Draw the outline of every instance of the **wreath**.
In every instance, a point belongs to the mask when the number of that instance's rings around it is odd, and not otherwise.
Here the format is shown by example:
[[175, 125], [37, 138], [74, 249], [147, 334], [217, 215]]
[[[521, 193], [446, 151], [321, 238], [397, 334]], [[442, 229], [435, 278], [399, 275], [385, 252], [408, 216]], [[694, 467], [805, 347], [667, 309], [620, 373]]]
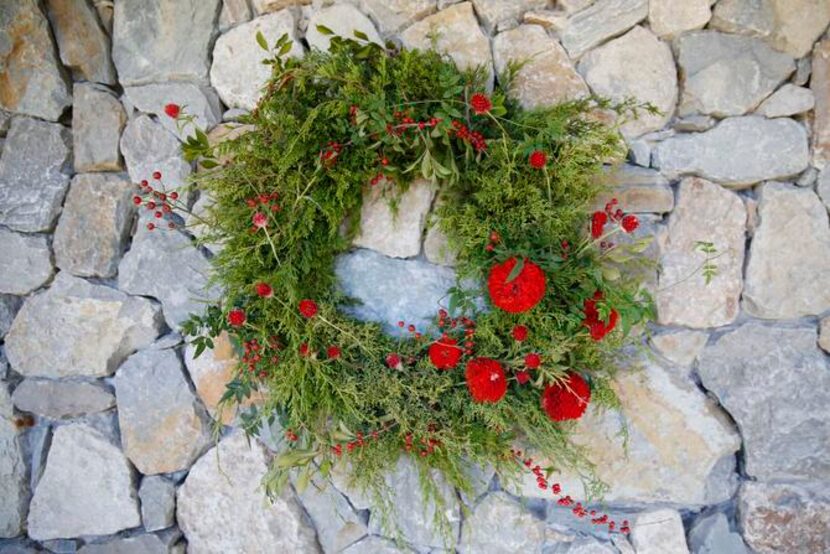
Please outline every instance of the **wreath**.
[[[200, 355], [220, 333], [229, 333], [241, 361], [222, 401], [240, 405], [240, 422], [249, 435], [258, 435], [264, 421], [281, 425], [280, 450], [263, 484], [274, 495], [290, 480], [301, 490], [316, 472], [325, 476], [343, 464], [354, 486], [370, 492], [378, 506], [391, 508], [383, 477], [404, 455], [418, 466], [425, 495], [441, 506], [433, 469], [460, 491], [472, 492], [469, 465], [489, 466], [508, 481], [528, 471], [565, 506], [573, 503], [550, 478], [556, 469], [578, 470], [593, 487], [590, 459], [568, 438], [576, 421], [589, 409], [620, 407], [611, 384], [623, 344], [634, 340], [632, 330], [653, 317], [652, 304], [631, 264], [640, 264], [646, 241], [627, 236], [639, 226], [636, 216], [624, 213], [614, 200], [592, 214], [591, 207], [600, 191], [602, 167], [626, 153], [616, 126], [607, 124], [609, 111], [622, 120], [641, 109], [632, 102], [617, 104], [595, 97], [525, 111], [507, 95], [516, 64], [498, 78], [498, 87], [488, 93], [486, 70], [460, 71], [446, 55], [376, 45], [357, 34], [356, 40], [333, 36], [329, 52], [313, 51], [301, 58], [286, 57], [292, 44], [286, 35], [269, 48], [261, 34], [256, 38], [267, 51], [274, 72], [257, 107], [240, 121], [248, 131], [214, 146], [200, 129], [184, 144], [185, 155], [203, 166], [191, 185], [210, 198], [209, 208], [199, 214], [201, 242], [222, 245], [213, 259], [213, 280], [224, 291], [222, 300], [184, 323], [183, 330]], [[397, 199], [411, 187], [425, 186], [423, 178], [438, 187], [435, 222], [455, 254], [458, 283], [436, 309], [433, 323], [423, 328], [401, 321], [398, 336], [385, 332], [380, 324], [356, 320], [344, 308], [354, 303], [338, 286], [333, 267], [337, 256], [349, 251], [359, 227], [359, 213], [368, 191], [385, 196], [394, 209]], [[170, 203], [159, 182], [143, 183], [136, 203]], [[167, 113], [184, 124], [193, 120], [173, 103]], [[543, 468], [524, 452], [533, 451], [552, 463]], [[591, 512], [595, 522], [615, 529], [615, 522]], [[573, 513], [589, 516], [578, 504]]]

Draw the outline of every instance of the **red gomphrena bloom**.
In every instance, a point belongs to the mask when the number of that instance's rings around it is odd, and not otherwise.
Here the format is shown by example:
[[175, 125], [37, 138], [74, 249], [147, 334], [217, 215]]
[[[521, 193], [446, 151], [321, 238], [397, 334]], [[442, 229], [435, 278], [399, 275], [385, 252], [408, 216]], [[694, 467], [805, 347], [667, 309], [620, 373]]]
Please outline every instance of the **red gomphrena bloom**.
[[527, 370], [524, 370], [516, 372], [516, 378], [518, 383], [523, 385], [527, 383], [530, 379], [530, 374]]
[[624, 216], [621, 221], [621, 226], [624, 232], [631, 233], [636, 230], [639, 226], [639, 221], [636, 215], [630, 214]]
[[299, 347], [298, 351], [300, 355], [300, 356], [304, 357], [308, 356], [310, 352], [310, 348], [308, 344], [309, 343], [302, 343]]
[[175, 119], [179, 117], [181, 110], [180, 105], [173, 103], [169, 103], [164, 106], [164, 110], [165, 114], [171, 118]]
[[475, 114], [479, 115], [487, 113], [492, 109], [492, 103], [488, 96], [482, 93], [476, 93], [471, 96], [470, 102], [470, 106]]
[[462, 350], [457, 345], [457, 341], [450, 338], [442, 338], [432, 344], [428, 350], [428, 355], [433, 365], [437, 368], [443, 370], [447, 370], [456, 367], [462, 355]]
[[267, 217], [264, 213], [260, 212], [255, 212], [252, 216], [252, 224], [257, 228], [263, 228], [267, 226]]
[[255, 285], [255, 291], [258, 296], [262, 298], [269, 298], [273, 295], [273, 291], [272, 287], [268, 284], [263, 282], [260, 282]]
[[502, 399], [506, 392], [507, 384], [503, 368], [500, 363], [493, 359], [482, 357], [467, 361], [465, 374], [467, 386], [474, 402], [481, 403], [496, 403]]
[[541, 399], [541, 407], [552, 421], [562, 421], [579, 419], [585, 412], [590, 401], [591, 393], [588, 383], [577, 373], [569, 373], [566, 382], [547, 386], [543, 392]]
[[606, 213], [602, 211], [597, 211], [592, 214], [591, 225], [591, 235], [593, 239], [597, 239], [601, 237], [604, 231], [604, 227], [608, 220], [608, 217]]
[[518, 260], [514, 256], [503, 263], [494, 265], [491, 269], [488, 278], [488, 289], [491, 301], [496, 307], [511, 313], [521, 313], [529, 310], [538, 304], [544, 296], [546, 289], [545, 275], [542, 269], [530, 260], [525, 260], [522, 269], [514, 279], [508, 282], [508, 278]]
[[342, 353], [342, 351], [340, 347], [333, 345], [334, 346], [329, 346], [327, 350], [327, 357], [330, 359], [336, 359], [340, 357]]
[[317, 303], [309, 299], [305, 299], [300, 302], [298, 308], [300, 313], [307, 318], [311, 318], [315, 316], [318, 312], [318, 307]]
[[528, 335], [528, 330], [526, 326], [522, 325], [516, 325], [512, 330], [512, 336], [516, 341], [521, 342], [527, 339]]
[[387, 366], [392, 369], [398, 368], [401, 364], [401, 360], [400, 356], [396, 353], [391, 353], [386, 356], [385, 362]]
[[546, 153], [540, 150], [535, 150], [530, 154], [529, 159], [529, 163], [532, 168], [536, 169], [540, 169], [544, 168], [547, 162], [547, 157]]
[[596, 307], [596, 302], [603, 298], [602, 291], [596, 291], [591, 299], [585, 299], [583, 306], [584, 318], [583, 325], [588, 328], [591, 336], [593, 340], [597, 341], [601, 340], [614, 329], [619, 319], [619, 314], [616, 310], [612, 309], [609, 313], [608, 321], [602, 321], [599, 316], [599, 312]]
[[529, 353], [524, 357], [525, 366], [530, 369], [536, 369], [540, 367], [541, 363], [541, 356], [537, 353]]
[[236, 308], [231, 310], [228, 314], [227, 319], [228, 323], [233, 327], [241, 327], [245, 323], [246, 319], [246, 315], [245, 311], [240, 308]]

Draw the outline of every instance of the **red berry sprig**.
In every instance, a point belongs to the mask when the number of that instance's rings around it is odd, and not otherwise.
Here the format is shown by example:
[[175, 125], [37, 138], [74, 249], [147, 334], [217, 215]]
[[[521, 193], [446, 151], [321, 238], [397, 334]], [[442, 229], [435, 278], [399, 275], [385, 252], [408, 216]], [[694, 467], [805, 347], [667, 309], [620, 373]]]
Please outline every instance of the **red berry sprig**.
[[147, 179], [141, 181], [137, 186], [139, 192], [132, 198], [133, 204], [138, 207], [142, 206], [153, 213], [153, 217], [159, 222], [151, 221], [146, 224], [147, 229], [152, 231], [160, 227], [161, 222], [166, 220], [166, 228], [171, 229], [176, 228], [176, 223], [169, 217], [177, 207], [175, 204], [179, 197], [178, 192], [174, 191], [168, 193], [164, 191], [163, 185], [161, 181], [162, 175], [160, 171], [155, 171], [151, 174], [154, 181], [159, 183], [154, 187]]
[[487, 142], [483, 135], [477, 131], [470, 131], [468, 127], [465, 124], [458, 120], [452, 120], [452, 127], [449, 131], [450, 135], [455, 135], [459, 140], [470, 143], [477, 152], [482, 152], [487, 150]]

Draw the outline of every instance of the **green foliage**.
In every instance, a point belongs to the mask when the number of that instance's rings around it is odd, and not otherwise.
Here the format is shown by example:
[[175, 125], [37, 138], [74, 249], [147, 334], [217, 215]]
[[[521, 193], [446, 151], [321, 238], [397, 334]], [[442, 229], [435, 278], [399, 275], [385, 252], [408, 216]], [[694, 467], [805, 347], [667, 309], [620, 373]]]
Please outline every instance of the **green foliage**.
[[[288, 482], [288, 469], [299, 468], [297, 483], [307, 483], [313, 470], [325, 474], [348, 460], [353, 485], [368, 490], [382, 506], [391, 506], [383, 476], [408, 451], [419, 468], [426, 495], [441, 503], [429, 471], [438, 470], [451, 485], [470, 491], [469, 464], [490, 465], [509, 480], [520, 470], [508, 452], [520, 441], [550, 460], [554, 469], [574, 469], [590, 476], [590, 459], [568, 439], [573, 426], [550, 421], [540, 407], [540, 390], [575, 370], [592, 379], [595, 406], [619, 407], [610, 384], [615, 368], [613, 355], [627, 339], [628, 331], [649, 318], [650, 307], [637, 278], [620, 269], [637, 260], [641, 242], [602, 251], [585, 234], [589, 208], [601, 187], [598, 177], [604, 165], [625, 153], [617, 131], [601, 123], [594, 113], [603, 108], [631, 114], [633, 103], [614, 106], [602, 99], [586, 99], [531, 111], [522, 110], [498, 88], [488, 96], [494, 104], [489, 114], [474, 115], [467, 103], [472, 94], [486, 90], [483, 70], [462, 72], [437, 52], [389, 51], [366, 41], [332, 37], [331, 53], [313, 51], [300, 60], [284, 57], [291, 45], [285, 37], [271, 49], [259, 35], [257, 41], [272, 53], [273, 76], [258, 107], [241, 123], [253, 125], [251, 131], [213, 147], [199, 135], [185, 145], [187, 156], [213, 162], [193, 183], [214, 200], [204, 219], [206, 243], [222, 242], [224, 248], [214, 259], [214, 281], [226, 291], [224, 301], [186, 323], [185, 330], [201, 353], [221, 331], [228, 331], [238, 346], [257, 339], [262, 360], [241, 367], [223, 399], [238, 404], [257, 392], [265, 400], [245, 413], [242, 425], [253, 434], [264, 419], [275, 419], [298, 438], [283, 441], [284, 453], [277, 458], [265, 482], [270, 494]], [[336, 288], [333, 267], [336, 255], [347, 251], [358, 226], [361, 203], [372, 179], [391, 203], [420, 177], [439, 183], [439, 205], [436, 222], [458, 253], [458, 277], [482, 283], [490, 267], [513, 256], [531, 259], [546, 271], [548, 291], [542, 302], [528, 313], [512, 314], [495, 309], [477, 313], [475, 298], [484, 292], [454, 287], [445, 306], [452, 314], [475, 319], [475, 356], [491, 357], [502, 362], [510, 380], [507, 395], [497, 404], [473, 404], [465, 384], [463, 363], [451, 371], [437, 371], [425, 355], [437, 326], [417, 338], [401, 339], [384, 334], [378, 324], [356, 321], [337, 309], [350, 301]], [[583, 324], [583, 302], [599, 289], [605, 294], [597, 309], [606, 318], [612, 307], [621, 313], [621, 327], [600, 343], [591, 339]], [[539, 352], [544, 363], [523, 386], [514, 378], [528, 352]], [[452, 131], [455, 121], [485, 137], [487, 150], [478, 149]], [[248, 317], [245, 326], [233, 329], [225, 322], [228, 311], [242, 307]], [[296, 309], [301, 299], [314, 299], [321, 309], [314, 318], [305, 318]], [[527, 157], [535, 150], [545, 151], [549, 162], [543, 170], [530, 168]], [[529, 327], [529, 339], [519, 344], [509, 333], [517, 323]], [[273, 286], [273, 297], [258, 298], [252, 286], [261, 281]], [[252, 216], [257, 210], [268, 216], [265, 229], [252, 228]], [[386, 358], [391, 352], [401, 356], [402, 369], [388, 368]], [[360, 442], [366, 443], [338, 456], [332, 446]], [[329, 359], [325, 350], [333, 344], [343, 349], [339, 358]], [[493, 249], [486, 249], [493, 232], [499, 235]], [[463, 328], [450, 332], [463, 343]]]

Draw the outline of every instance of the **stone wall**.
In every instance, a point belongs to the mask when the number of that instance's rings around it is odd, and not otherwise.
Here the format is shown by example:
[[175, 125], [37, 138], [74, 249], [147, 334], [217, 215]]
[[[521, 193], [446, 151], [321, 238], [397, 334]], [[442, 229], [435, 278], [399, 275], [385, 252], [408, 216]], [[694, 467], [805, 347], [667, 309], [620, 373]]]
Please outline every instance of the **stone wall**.
[[[197, 361], [176, 330], [182, 320], [218, 292], [204, 288], [212, 248], [198, 250], [185, 232], [148, 233], [131, 202], [131, 185], [159, 169], [168, 183], [179, 184], [194, 170], [178, 152], [182, 136], [162, 110], [167, 101], [181, 103], [214, 138], [228, 131], [224, 124], [254, 106], [267, 73], [254, 37], [258, 30], [271, 42], [286, 32], [294, 39], [293, 55], [328, 45], [319, 23], [347, 36], [360, 29], [373, 41], [390, 38], [421, 48], [437, 30], [437, 46], [464, 67], [483, 63], [495, 75], [513, 59], [527, 59], [512, 91], [526, 107], [594, 94], [653, 102], [662, 112], [622, 124], [630, 150], [628, 162], [608, 175], [626, 209], [639, 214], [662, 268], [652, 281], [660, 316], [641, 369], [624, 373], [617, 384], [631, 432], [626, 452], [618, 438], [619, 414], [591, 414], [579, 423], [578, 437], [593, 453], [599, 475], [611, 486], [604, 498], [614, 518], [632, 521], [631, 538], [603, 534], [536, 493], [534, 481], [502, 488], [489, 472], [476, 472], [477, 495], [450, 496], [449, 512], [463, 553], [818, 553], [830, 551], [830, 234], [827, 209], [830, 201], [830, 0], [556, 0], [357, 0], [336, 3], [300, 0], [0, 0], [0, 378], [0, 553], [340, 552], [355, 554], [403, 552], [385, 537], [371, 504], [340, 477], [264, 504], [258, 486], [270, 455], [269, 444], [247, 446], [230, 413], [218, 413], [215, 406], [234, 362], [227, 342]], [[427, 228], [435, 190], [413, 186], [395, 221], [383, 202], [368, 199], [356, 252], [339, 260], [337, 271], [347, 292], [374, 301], [356, 315], [385, 322], [422, 319], [453, 280], [452, 259], [439, 233]], [[403, 461], [388, 481], [397, 496], [401, 528], [412, 552], [439, 552], [441, 542], [422, 510], [412, 467]], [[707, 286], [698, 270], [706, 260], [697, 241], [714, 242], [717, 273]], [[582, 495], [578, 475], [556, 476], [574, 498]], [[212, 417], [229, 424], [217, 446], [209, 433]], [[410, 282], [411, 298], [399, 299], [397, 281]]]

